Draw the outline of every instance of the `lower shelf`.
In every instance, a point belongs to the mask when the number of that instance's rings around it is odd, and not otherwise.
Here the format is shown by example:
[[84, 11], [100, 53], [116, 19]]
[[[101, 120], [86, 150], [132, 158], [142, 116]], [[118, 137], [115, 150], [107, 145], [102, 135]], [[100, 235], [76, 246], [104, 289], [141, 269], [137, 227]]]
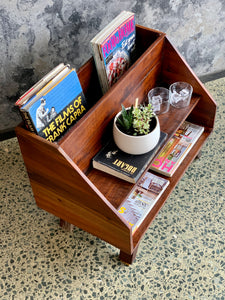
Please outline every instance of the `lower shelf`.
[[[210, 134], [210, 130], [206, 129], [203, 133], [199, 139], [190, 151], [184, 160], [181, 166], [179, 167], [171, 178], [166, 177], [160, 174], [161, 177], [163, 177], [169, 180], [170, 184], [149, 213], [145, 218], [137, 230], [132, 234], [133, 253], [128, 253], [121, 250], [120, 251], [119, 259], [127, 264], [132, 264], [135, 259], [138, 249], [138, 247], [142, 237], [164, 204], [189, 166], [198, 155], [204, 143]], [[95, 178], [97, 184], [101, 187], [101, 191], [105, 190], [105, 196], [108, 196], [112, 194], [112, 185], [115, 189], [115, 182], [117, 185], [116, 193], [120, 203], [121, 203], [121, 197], [126, 197], [129, 193], [131, 189], [134, 185], [126, 182], [113, 176], [109, 175], [97, 170], [93, 170], [89, 179], [91, 178]], [[66, 230], [71, 230], [72, 227], [66, 222], [61, 220], [59, 225], [63, 226]], [[104, 188], [102, 188], [101, 181], [106, 180], [104, 184]], [[114, 205], [119, 203], [113, 201]]]
[[[198, 155], [200, 150], [204, 143], [207, 139], [211, 132], [211, 130], [206, 128], [202, 135], [185, 158], [182, 164], [170, 178], [157, 173], [155, 174], [168, 179], [170, 183], [166, 190], [159, 199], [155, 205], [150, 212], [143, 221], [138, 229], [134, 232], [133, 237], [133, 244], [134, 248], [137, 246], [141, 238], [144, 234], [164, 204], [167, 199], [170, 195], [189, 166], [192, 162]], [[90, 173], [88, 177], [94, 184], [104, 195], [113, 206], [117, 209], [121, 203], [129, 194], [134, 185], [125, 181], [97, 170], [93, 169]], [[145, 170], [148, 171], [148, 166]]]
[[[113, 206], [117, 209], [121, 203], [127, 196], [133, 187], [135, 185], [130, 183], [98, 170], [92, 169], [88, 176], [88, 177], [92, 182], [103, 194]], [[211, 132], [206, 129], [183, 162], [181, 169], [180, 167], [170, 179], [169, 177], [170, 183], [170, 187], [174, 187], [192, 161], [197, 155], [200, 149]], [[147, 166], [146, 170], [147, 172], [148, 168]], [[162, 176], [164, 175], [159, 175]]]
[[167, 199], [170, 195], [184, 174], [187, 169], [193, 161], [198, 155], [203, 145], [209, 136], [211, 132], [206, 129], [193, 147], [185, 158], [181, 165], [176, 171], [173, 175], [173, 176], [169, 178], [157, 173], [154, 173], [168, 179], [170, 183], [166, 190], [158, 200], [157, 202], [150, 212], [143, 221], [139, 227], [134, 233], [133, 238], [133, 243], [134, 247], [138, 244], [141, 238], [144, 234], [164, 204]]

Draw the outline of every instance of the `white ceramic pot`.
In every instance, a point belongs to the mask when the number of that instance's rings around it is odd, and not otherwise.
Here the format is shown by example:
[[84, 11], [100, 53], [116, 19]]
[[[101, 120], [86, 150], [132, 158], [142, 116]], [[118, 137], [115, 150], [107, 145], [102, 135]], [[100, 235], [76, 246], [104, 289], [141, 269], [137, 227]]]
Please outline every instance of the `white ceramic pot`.
[[116, 124], [116, 121], [121, 112], [120, 112], [115, 116], [113, 126], [113, 136], [115, 144], [117, 145], [119, 149], [129, 154], [131, 154], [138, 155], [146, 153], [153, 149], [157, 144], [159, 140], [160, 136], [160, 126], [158, 118], [156, 115], [154, 116], [156, 120], [156, 125], [155, 127], [149, 134], [140, 136], [136, 136], [128, 135], [119, 130]]

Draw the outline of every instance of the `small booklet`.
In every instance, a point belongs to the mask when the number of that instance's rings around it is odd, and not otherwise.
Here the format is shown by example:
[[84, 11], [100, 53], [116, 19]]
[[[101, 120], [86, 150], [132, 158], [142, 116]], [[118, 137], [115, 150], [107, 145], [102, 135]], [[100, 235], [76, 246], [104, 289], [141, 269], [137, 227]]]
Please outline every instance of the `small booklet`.
[[140, 181], [128, 197], [122, 204], [119, 208], [118, 211], [129, 224], [132, 228], [133, 233], [140, 225], [144, 219], [151, 210], [166, 188], [169, 184], [169, 180], [165, 179], [150, 172], [147, 172]]
[[150, 169], [169, 177], [171, 177], [179, 166], [188, 153], [204, 131], [204, 127], [185, 121], [179, 128], [173, 136], [166, 144], [155, 158], [150, 166]]

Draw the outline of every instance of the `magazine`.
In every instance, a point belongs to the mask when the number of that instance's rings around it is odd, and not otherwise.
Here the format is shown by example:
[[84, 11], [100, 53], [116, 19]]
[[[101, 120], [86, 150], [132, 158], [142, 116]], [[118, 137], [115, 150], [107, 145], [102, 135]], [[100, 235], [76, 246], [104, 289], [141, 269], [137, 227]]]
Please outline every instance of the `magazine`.
[[178, 129], [171, 139], [167, 142], [158, 155], [154, 159], [150, 166], [150, 169], [167, 176], [170, 177], [172, 176], [183, 160], [201, 135], [204, 130], [204, 127], [185, 121]]
[[147, 172], [141, 179], [137, 186], [134, 189], [128, 197], [122, 204], [119, 208], [118, 211], [129, 224], [132, 228], [132, 233], [139, 227], [143, 220], [151, 210], [166, 188], [169, 184], [169, 180], [165, 179], [150, 172]]
[[118, 81], [118, 80], [130, 66], [133, 60], [135, 53], [136, 32], [135, 25], [135, 15], [131, 12], [123, 11], [110, 23], [91, 40], [91, 46], [99, 78], [100, 84], [104, 94], [112, 85]]

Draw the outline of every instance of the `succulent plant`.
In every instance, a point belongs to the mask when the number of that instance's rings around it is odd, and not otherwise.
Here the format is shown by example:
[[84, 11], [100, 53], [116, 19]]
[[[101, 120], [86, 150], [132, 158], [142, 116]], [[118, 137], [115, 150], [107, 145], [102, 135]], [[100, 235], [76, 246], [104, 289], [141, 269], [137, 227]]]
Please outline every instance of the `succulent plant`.
[[153, 116], [153, 110], [151, 104], [146, 105], [148, 106], [141, 105], [143, 104], [138, 105], [137, 102], [137, 98], [135, 106], [132, 105], [130, 109], [125, 109], [125, 108], [122, 104], [122, 110], [120, 115], [117, 120], [117, 123], [120, 129], [125, 133], [131, 135], [145, 135], [149, 133], [151, 129], [150, 127], [151, 123], [151, 120]]
[[117, 120], [118, 123], [120, 128], [122, 129], [122, 131], [128, 134], [132, 134], [133, 130], [133, 104], [130, 109], [126, 110], [124, 106], [122, 104], [122, 110], [120, 115]]
[[150, 131], [150, 127], [151, 123], [150, 122], [153, 116], [153, 110], [151, 104], [146, 105], [148, 106], [139, 105], [139, 106], [134, 108], [132, 113], [133, 115], [133, 121], [134, 135], [145, 135], [149, 133]]

